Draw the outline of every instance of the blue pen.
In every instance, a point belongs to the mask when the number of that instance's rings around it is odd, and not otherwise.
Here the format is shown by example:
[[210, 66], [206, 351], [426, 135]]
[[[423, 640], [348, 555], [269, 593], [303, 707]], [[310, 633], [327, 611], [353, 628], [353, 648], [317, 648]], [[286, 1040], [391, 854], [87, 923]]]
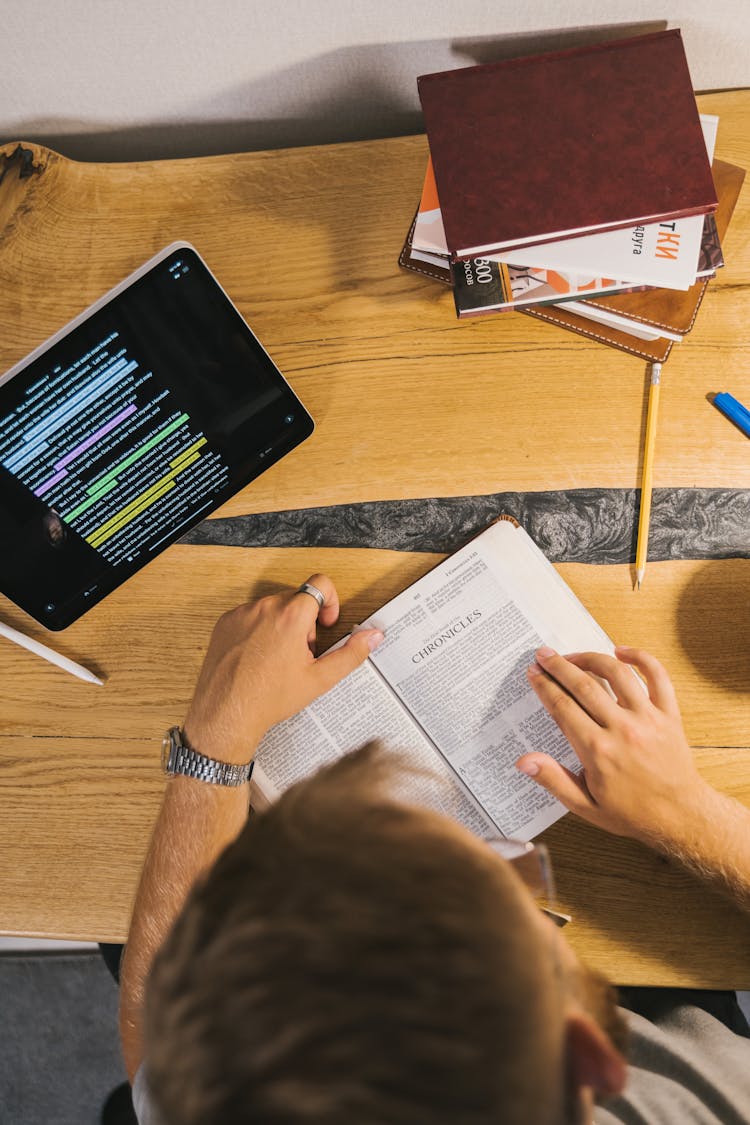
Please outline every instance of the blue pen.
[[713, 404], [741, 430], [746, 436], [750, 437], [750, 410], [727, 392], [720, 392], [713, 397]]

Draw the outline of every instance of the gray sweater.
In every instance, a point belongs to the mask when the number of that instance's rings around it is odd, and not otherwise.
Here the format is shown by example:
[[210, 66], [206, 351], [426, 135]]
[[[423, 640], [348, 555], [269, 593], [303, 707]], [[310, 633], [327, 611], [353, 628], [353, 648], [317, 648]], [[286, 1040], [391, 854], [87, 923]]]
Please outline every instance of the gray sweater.
[[[737, 1035], [709, 1013], [686, 1003], [672, 1009], [658, 1025], [635, 1013], [624, 1012], [631, 1031], [628, 1081], [624, 1094], [596, 1109], [594, 1117], [596, 1125], [750, 1125], [750, 1039]], [[149, 1097], [142, 1066], [134, 1082], [133, 1100], [139, 1125], [159, 1125]]]

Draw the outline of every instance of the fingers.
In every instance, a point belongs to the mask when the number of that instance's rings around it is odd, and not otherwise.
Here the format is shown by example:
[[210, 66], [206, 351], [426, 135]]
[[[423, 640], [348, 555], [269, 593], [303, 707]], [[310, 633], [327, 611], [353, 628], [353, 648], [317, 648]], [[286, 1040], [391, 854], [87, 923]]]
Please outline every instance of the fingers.
[[[315, 674], [319, 682], [321, 692], [327, 691], [362, 663], [383, 639], [383, 633], [375, 628], [354, 632], [344, 644], [318, 658], [315, 662]], [[333, 625], [339, 616], [339, 601], [337, 592], [331, 579], [321, 573], [314, 573], [306, 582], [315, 587], [323, 594], [325, 601], [319, 612], [316, 599], [307, 595], [294, 596], [293, 601], [295, 612], [303, 614], [308, 621], [308, 642], [312, 650], [314, 644], [316, 625], [318, 621], [325, 626]], [[296, 602], [310, 602], [301, 609], [296, 608]]]
[[352, 633], [345, 644], [319, 657], [316, 662], [316, 672], [322, 681], [321, 692], [327, 691], [366, 660], [369, 655], [384, 639], [383, 633], [376, 629], [363, 629]]
[[525, 755], [516, 762], [516, 768], [539, 784], [551, 793], [569, 809], [585, 819], [590, 819], [597, 806], [589, 794], [583, 773], [577, 776], [548, 755], [534, 753]]
[[643, 650], [619, 645], [616, 649], [616, 655], [619, 660], [634, 667], [639, 671], [646, 683], [650, 700], [657, 708], [678, 717], [680, 713], [675, 691], [670, 678], [664, 667], [655, 657]]
[[552, 691], [545, 676], [539, 684], [533, 674], [533, 666], [530, 670], [532, 683], [535, 690], [547, 707], [552, 710], [547, 701], [555, 707], [553, 714], [564, 732], [568, 734], [559, 716], [569, 718], [573, 710], [578, 711], [581, 707], [599, 726], [605, 726], [614, 719], [617, 705], [600, 683], [573, 663], [549, 648], [543, 647], [536, 651], [537, 664], [564, 690], [563, 695], [567, 693], [568, 703], [556, 692]]
[[324, 600], [323, 607], [319, 606], [317, 599], [311, 593], [306, 593], [299, 589], [294, 592], [291, 598], [294, 613], [308, 626], [308, 641], [313, 642], [315, 638], [315, 629], [317, 622], [326, 627], [333, 625], [338, 618], [340, 608], [338, 595], [334, 583], [326, 574], [316, 573], [306, 579], [306, 583], [318, 589], [323, 596]]
[[528, 670], [529, 681], [536, 695], [557, 724], [578, 755], [583, 760], [586, 754], [586, 749], [593, 737], [601, 728], [559, 684], [544, 673], [539, 666], [532, 665]]
[[587, 652], [566, 655], [565, 659], [583, 671], [590, 673], [606, 681], [611, 688], [618, 702], [621, 706], [636, 710], [647, 705], [647, 696], [642, 684], [629, 668], [623, 666], [623, 662], [603, 653]]
[[311, 574], [302, 585], [315, 586], [323, 595], [323, 605], [318, 605], [317, 598], [298, 589], [293, 596], [293, 603], [298, 611], [305, 614], [305, 618], [318, 621], [323, 625], [332, 625], [338, 618], [338, 595], [331, 579], [327, 574]]

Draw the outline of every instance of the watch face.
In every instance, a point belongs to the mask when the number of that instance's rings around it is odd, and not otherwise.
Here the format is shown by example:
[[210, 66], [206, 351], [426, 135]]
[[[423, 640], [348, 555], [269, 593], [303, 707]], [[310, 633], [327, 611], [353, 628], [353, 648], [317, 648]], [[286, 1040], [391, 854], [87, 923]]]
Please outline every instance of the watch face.
[[173, 746], [176, 740], [175, 734], [179, 729], [174, 727], [168, 730], [164, 736], [162, 741], [161, 756], [161, 761], [162, 767], [165, 772], [169, 772], [170, 758]]

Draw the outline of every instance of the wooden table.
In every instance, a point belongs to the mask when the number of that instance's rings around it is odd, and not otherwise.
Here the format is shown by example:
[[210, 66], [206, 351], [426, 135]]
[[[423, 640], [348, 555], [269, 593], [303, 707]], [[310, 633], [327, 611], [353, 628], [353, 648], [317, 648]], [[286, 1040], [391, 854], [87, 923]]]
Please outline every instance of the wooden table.
[[[82, 165], [32, 144], [0, 148], [0, 366], [3, 371], [166, 243], [184, 237], [201, 251], [317, 421], [315, 436], [226, 504], [218, 518], [374, 501], [593, 488], [619, 491], [639, 486], [646, 383], [645, 364], [519, 314], [457, 322], [447, 289], [397, 269], [396, 258], [420, 191], [427, 149], [423, 136], [373, 142], [143, 164]], [[436, 563], [437, 553], [389, 550], [375, 533], [348, 547], [274, 546], [175, 545], [52, 643], [64, 653], [107, 676], [105, 689], [84, 684], [7, 643], [0, 644], [2, 731], [0, 738], [0, 928], [4, 933], [121, 941], [162, 786], [159, 755], [162, 730], [182, 719], [213, 621], [225, 608], [323, 569], [336, 579], [345, 608], [332, 640]], [[612, 637], [651, 648], [672, 670], [700, 768], [715, 785], [750, 802], [750, 732], [746, 695], [750, 662], [750, 563], [742, 558], [651, 562], [643, 590], [632, 592], [632, 565], [559, 564], [563, 576]], [[621, 983], [750, 987], [750, 924], [732, 905], [640, 846], [601, 834], [567, 816], [547, 833], [564, 906], [575, 915], [569, 939], [588, 961]], [[750, 276], [750, 191], [746, 185], [724, 246], [728, 265], [710, 286], [695, 327], [665, 366], [655, 476], [656, 488], [749, 488], [750, 451], [747, 440], [705, 402], [707, 391], [727, 389], [750, 402], [747, 320]], [[750, 168], [750, 93], [737, 91], [701, 97], [700, 108], [721, 116], [716, 156]], [[44, 640], [50, 636], [10, 603], [0, 598], [0, 618]]]

